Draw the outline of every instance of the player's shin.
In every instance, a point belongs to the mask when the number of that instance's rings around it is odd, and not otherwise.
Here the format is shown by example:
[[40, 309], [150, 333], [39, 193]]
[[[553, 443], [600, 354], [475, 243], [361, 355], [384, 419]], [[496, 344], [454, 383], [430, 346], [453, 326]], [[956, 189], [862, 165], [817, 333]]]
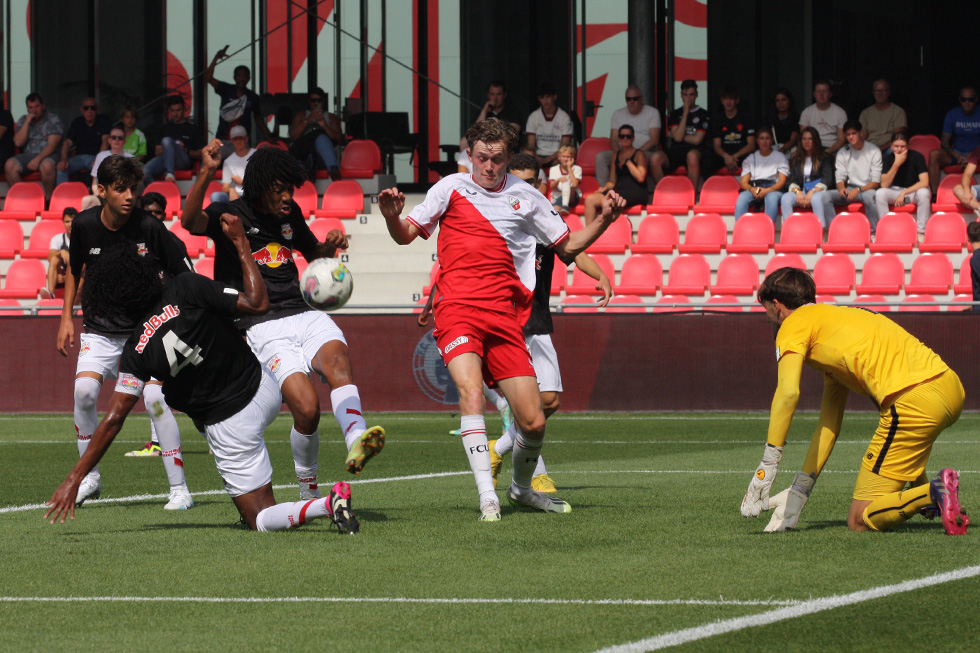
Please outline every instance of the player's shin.
[[930, 494], [930, 488], [929, 483], [913, 487], [907, 490], [893, 493], [876, 498], [866, 507], [862, 515], [863, 523], [873, 530], [880, 531], [887, 530], [896, 526], [919, 513], [921, 509], [933, 503]]
[[538, 463], [544, 439], [534, 440], [529, 438], [519, 431], [512, 454], [513, 470], [513, 486], [520, 492], [529, 490], [531, 486], [531, 481]]
[[332, 390], [330, 397], [333, 412], [344, 436], [349, 451], [367, 427], [363, 414], [358, 390], [355, 385], [349, 384]]
[[323, 517], [328, 514], [327, 499], [320, 498], [303, 501], [281, 503], [263, 509], [256, 517], [256, 531], [280, 531], [301, 526], [310, 520]]
[[163, 461], [169, 484], [171, 488], [186, 488], [186, 481], [182, 462], [179, 428], [171, 410], [167, 404], [162, 391], [162, 386], [154, 384], [148, 384], [144, 389], [143, 396], [146, 409], [159, 439]]
[[463, 415], [461, 419], [461, 440], [476, 481], [477, 489], [481, 500], [496, 500], [491, 469], [491, 463], [484, 415]]
[[[92, 436], [98, 425], [98, 417], [96, 405], [102, 384], [96, 379], [82, 376], [75, 379], [74, 388], [74, 418], [77, 437], [77, 446], [80, 458], [86, 452]], [[99, 475], [97, 464], [90, 473], [97, 476]]]
[[308, 435], [299, 433], [293, 425], [290, 434], [290, 440], [293, 456], [295, 471], [300, 490], [301, 499], [312, 499], [320, 496], [317, 479], [318, 471], [319, 431], [317, 430]]

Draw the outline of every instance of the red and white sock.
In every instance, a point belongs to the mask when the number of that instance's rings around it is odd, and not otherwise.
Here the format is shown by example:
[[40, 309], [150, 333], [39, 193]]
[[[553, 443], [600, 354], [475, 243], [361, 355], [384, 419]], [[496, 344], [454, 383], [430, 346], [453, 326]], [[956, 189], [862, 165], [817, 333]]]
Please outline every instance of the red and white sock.
[[366, 424], [363, 414], [358, 390], [355, 385], [350, 384], [333, 389], [330, 396], [333, 412], [342, 432], [349, 452], [366, 428]]
[[[74, 383], [74, 419], [76, 431], [79, 457], [83, 456], [87, 449], [93, 434], [98, 425], [98, 417], [96, 405], [101, 388], [101, 383], [96, 379], [89, 377], [77, 377]], [[99, 475], [98, 466], [95, 466], [89, 474]]]
[[179, 428], [175, 418], [164, 397], [162, 386], [154, 384], [147, 384], [144, 389], [143, 396], [146, 409], [150, 417], [153, 428], [159, 440], [164, 467], [171, 488], [180, 488], [187, 489], [181, 452], [181, 446]]
[[299, 527], [311, 520], [324, 517], [328, 514], [327, 503], [329, 496], [324, 498], [277, 504], [260, 511], [256, 518], [256, 531], [279, 531]]
[[485, 424], [485, 419], [483, 415], [466, 415], [461, 417], [461, 440], [475, 479], [480, 500], [497, 499], [491, 472], [491, 463]]
[[312, 434], [308, 435], [298, 432], [293, 424], [290, 434], [290, 440], [293, 456], [295, 470], [298, 482], [308, 484], [311, 490], [316, 490], [318, 469], [319, 435], [319, 431], [315, 430]]

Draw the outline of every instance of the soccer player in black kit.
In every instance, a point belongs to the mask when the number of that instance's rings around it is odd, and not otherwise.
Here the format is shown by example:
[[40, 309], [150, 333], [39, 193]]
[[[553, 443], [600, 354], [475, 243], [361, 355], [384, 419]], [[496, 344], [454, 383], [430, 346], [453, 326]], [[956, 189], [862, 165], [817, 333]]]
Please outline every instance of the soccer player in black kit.
[[220, 141], [214, 140], [202, 150], [202, 166], [196, 182], [185, 201], [180, 223], [191, 233], [209, 235], [215, 242], [215, 280], [241, 289], [241, 272], [233, 247], [221, 234], [220, 215], [227, 213], [239, 216], [254, 257], [269, 291], [270, 310], [265, 316], [246, 316], [237, 321], [256, 357], [275, 377], [294, 420], [290, 438], [301, 499], [321, 496], [317, 488], [320, 403], [309, 372], [316, 372], [331, 388], [331, 403], [349, 452], [344, 465], [347, 471], [357, 475], [367, 461], [382, 450], [385, 434], [380, 426], [367, 428], [343, 333], [326, 313], [311, 309], [302, 298], [292, 250], [299, 250], [307, 260], [334, 256], [337, 250], [347, 248], [347, 238], [339, 229], [329, 232], [324, 243], [318, 242], [306, 223], [306, 218], [291, 196], [307, 179], [302, 165], [286, 152], [275, 148], [261, 148], [250, 157], [243, 179], [243, 197], [228, 203], [211, 203], [205, 212], [201, 209], [206, 190], [220, 164]]
[[105, 453], [151, 377], [159, 378], [171, 405], [206, 425], [206, 435], [225, 486], [246, 525], [260, 531], [284, 530], [300, 526], [312, 519], [329, 516], [343, 533], [357, 533], [359, 523], [350, 511], [350, 489], [347, 483], [337, 483], [326, 498], [277, 505], [272, 490], [272, 469], [262, 432], [277, 416], [281, 400], [274, 378], [264, 370], [238, 333], [232, 318], [237, 315], [260, 315], [268, 311], [269, 303], [266, 289], [237, 215], [221, 215], [221, 229], [236, 251], [242, 275], [242, 292], [196, 274], [181, 275], [164, 286], [152, 261], [126, 244], [103, 253], [102, 263], [90, 271], [85, 291], [88, 312], [97, 317], [120, 312], [139, 324], [127, 339], [119, 365], [120, 373], [108, 411], [79, 462], [51, 498], [45, 518], [51, 517], [51, 523], [73, 516], [79, 484]]

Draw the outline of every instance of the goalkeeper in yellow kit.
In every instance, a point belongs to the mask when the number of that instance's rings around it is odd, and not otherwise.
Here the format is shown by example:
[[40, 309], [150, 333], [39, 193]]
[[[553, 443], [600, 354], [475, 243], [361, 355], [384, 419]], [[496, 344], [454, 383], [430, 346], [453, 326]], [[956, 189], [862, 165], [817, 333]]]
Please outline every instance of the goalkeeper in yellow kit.
[[[880, 411], [879, 424], [861, 463], [847, 520], [850, 530], [886, 530], [920, 513], [930, 517], [940, 515], [947, 535], [965, 534], [969, 519], [959, 505], [957, 472], [946, 468], [931, 482], [925, 476], [925, 468], [936, 436], [958, 419], [964, 404], [964, 389], [957, 375], [935, 353], [887, 317], [865, 309], [815, 304], [815, 283], [806, 271], [783, 267], [768, 275], [757, 293], [775, 334], [778, 382], [772, 405], [764, 459], [753, 477], [742, 504], [742, 515], [755, 517], [765, 510], [775, 509], [766, 533], [795, 528], [807, 499], [839, 436], [848, 391], [870, 396]], [[769, 494], [799, 397], [799, 381], [804, 364], [824, 373], [824, 387], [819, 420], [801, 471], [788, 489], [770, 499]]]

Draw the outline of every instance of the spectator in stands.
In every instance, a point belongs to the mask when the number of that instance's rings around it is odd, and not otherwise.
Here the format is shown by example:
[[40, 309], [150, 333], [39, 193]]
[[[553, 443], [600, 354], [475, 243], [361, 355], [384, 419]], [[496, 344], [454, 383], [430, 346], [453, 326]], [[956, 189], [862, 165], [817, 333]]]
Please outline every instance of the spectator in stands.
[[215, 137], [223, 141], [221, 155], [223, 159], [230, 155], [235, 149], [230, 138], [230, 131], [233, 126], [243, 126], [249, 138], [251, 138], [251, 122], [254, 117], [257, 129], [264, 140], [273, 141], [278, 140], [269, 131], [261, 111], [259, 96], [247, 87], [251, 77], [249, 67], [242, 65], [236, 66], [233, 73], [234, 85], [214, 79], [214, 69], [219, 61], [228, 57], [228, 45], [215, 54], [204, 74], [204, 81], [212, 86], [220, 98], [219, 122]]
[[584, 219], [586, 226], [593, 221], [602, 207], [605, 195], [612, 190], [625, 199], [625, 207], [629, 207], [646, 203], [649, 197], [646, 189], [647, 161], [644, 153], [633, 146], [634, 130], [631, 125], [623, 125], [619, 130], [618, 135], [621, 145], [610, 165], [609, 181], [585, 199]]
[[794, 207], [811, 208], [813, 212], [820, 220], [825, 229], [830, 223], [823, 194], [834, 186], [834, 158], [824, 152], [817, 129], [813, 127], [804, 127], [800, 139], [800, 145], [792, 155], [789, 162], [790, 171], [788, 181], [787, 191], [781, 198], [781, 211], [784, 219], [793, 212]]
[[668, 135], [667, 142], [669, 146], [666, 152], [657, 151], [652, 154], [650, 163], [655, 182], [659, 181], [667, 169], [675, 169], [680, 166], [686, 166], [688, 176], [696, 189], [700, 178], [703, 143], [709, 128], [710, 121], [708, 112], [697, 105], [698, 87], [695, 80], [689, 79], [681, 82], [681, 93], [682, 105], [668, 114]]
[[774, 148], [788, 157], [793, 149], [798, 145], [800, 133], [799, 118], [792, 95], [788, 89], [781, 87], [776, 89], [773, 96], [773, 107], [769, 120], [774, 138]]
[[324, 106], [326, 95], [322, 88], [316, 87], [308, 95], [309, 110], [304, 113], [300, 112], [296, 114], [290, 127], [290, 137], [293, 141], [289, 149], [292, 155], [305, 164], [310, 179], [315, 180], [316, 157], [327, 170], [331, 180], [339, 180], [341, 176], [335, 146], [343, 140], [340, 118], [334, 114], [325, 111]]
[[242, 196], [243, 190], [242, 186], [247, 162], [256, 150], [250, 147], [247, 133], [241, 125], [235, 125], [230, 132], [231, 140], [235, 147], [234, 153], [223, 159], [222, 180], [222, 191], [211, 194], [211, 202], [226, 202], [237, 199]]
[[972, 151], [968, 158], [960, 183], [953, 188], [953, 193], [960, 202], [972, 209], [980, 216], [980, 201], [977, 200], [980, 195], [980, 184], [974, 186], [973, 181], [974, 174], [980, 162], [980, 145], [977, 148]]
[[864, 127], [862, 137], [867, 141], [879, 147], [884, 156], [890, 148], [892, 137], [896, 132], [908, 132], [908, 122], [905, 110], [890, 101], [891, 86], [887, 80], [880, 78], [873, 82], [873, 92], [875, 104], [864, 109], [859, 116], [859, 120]]
[[20, 149], [21, 153], [10, 157], [5, 164], [5, 177], [9, 187], [21, 180], [21, 175], [25, 170], [28, 174], [36, 171], [40, 172], [45, 197], [49, 199], [56, 183], [56, 165], [58, 161], [58, 148], [64, 132], [60, 118], [46, 109], [43, 99], [37, 92], [31, 92], [26, 99], [27, 113], [19, 119], [15, 126], [14, 145]]
[[121, 114], [121, 121], [125, 130], [126, 139], [124, 143], [124, 150], [142, 162], [146, 161], [147, 151], [147, 141], [144, 133], [135, 126], [139, 117], [137, 109], [133, 104], [127, 104], [123, 106]]
[[582, 168], [575, 164], [576, 148], [572, 145], [562, 145], [558, 152], [558, 164], [550, 168], [548, 187], [552, 203], [563, 217], [578, 203], [579, 191], [578, 187], [582, 177]]
[[48, 256], [48, 268], [46, 286], [40, 290], [40, 297], [46, 299], [63, 296], [65, 279], [65, 274], [69, 264], [69, 247], [72, 223], [78, 212], [75, 208], [69, 207], [64, 209], [62, 219], [65, 229], [64, 233], [53, 236], [50, 242]]
[[165, 180], [175, 181], [174, 170], [187, 170], [191, 168], [192, 160], [199, 160], [204, 143], [200, 129], [192, 122], [186, 118], [186, 108], [183, 96], [178, 94], [167, 96], [166, 103], [169, 121], [161, 129], [161, 143], [154, 148], [156, 156], [144, 166], [144, 183], [149, 185], [159, 174], [165, 174]]
[[[980, 222], [974, 221], [967, 224], [967, 238], [970, 249], [972, 253], [970, 260], [972, 287], [972, 293], [973, 301], [980, 301]], [[975, 305], [971, 308], [973, 312], [980, 312], [980, 305]]]
[[92, 195], [98, 195], [98, 184], [97, 179], [98, 168], [105, 159], [111, 155], [115, 154], [130, 157], [134, 156], [124, 150], [126, 138], [125, 131], [121, 121], [112, 126], [108, 136], [109, 149], [99, 152], [92, 163], [90, 170], [92, 181]]
[[814, 126], [820, 135], [822, 144], [826, 153], [835, 154], [846, 142], [843, 129], [843, 125], [847, 120], [846, 112], [839, 106], [830, 101], [833, 95], [829, 81], [825, 80], [819, 80], [814, 84], [813, 93], [813, 98], [815, 102], [804, 110], [800, 118], [800, 130], [807, 126]]
[[899, 207], [909, 203], [916, 204], [916, 217], [919, 234], [924, 234], [926, 224], [931, 214], [931, 193], [929, 189], [929, 177], [927, 164], [923, 155], [908, 148], [908, 137], [905, 132], [899, 131], [893, 134], [890, 146], [890, 151], [884, 158], [882, 167], [881, 186], [875, 193], [878, 217], [889, 211], [889, 204]]
[[[626, 106], [615, 111], [611, 119], [610, 142], [611, 150], [597, 153], [595, 161], [596, 178], [600, 186], [608, 183], [608, 172], [612, 157], [621, 145], [618, 136], [619, 128], [627, 123], [634, 128], [635, 136], [634, 147], [642, 151], [649, 160], [659, 148], [662, 125], [660, 113], [656, 108], [644, 103], [642, 91], [635, 85], [630, 85], [625, 92]], [[649, 191], [653, 186], [660, 179], [650, 174], [647, 185]]]
[[773, 149], [774, 141], [770, 125], [766, 124], [756, 131], [758, 149], [746, 157], [742, 163], [742, 175], [740, 179], [741, 190], [736, 202], [734, 215], [736, 219], [751, 209], [756, 210], [760, 207], [764, 207], [765, 212], [775, 223], [789, 172], [788, 162], [784, 154]]
[[558, 150], [561, 145], [571, 144], [574, 131], [572, 120], [569, 115], [556, 104], [557, 94], [553, 85], [549, 83], [544, 83], [540, 86], [537, 98], [541, 106], [530, 115], [526, 124], [527, 140], [526, 151], [536, 156], [543, 169], [550, 166], [557, 162]]
[[142, 194], [139, 201], [140, 207], [146, 212], [162, 222], [166, 220], [167, 212], [167, 201], [165, 196], [159, 193], [153, 192]]
[[11, 112], [4, 108], [0, 108], [0, 167], [5, 166], [6, 161], [14, 154], [14, 144], [13, 140], [14, 132], [14, 123]]
[[[499, 79], [490, 80], [487, 92], [487, 101], [478, 116], [474, 124], [481, 122], [487, 118], [497, 118], [511, 124], [519, 135], [524, 124], [523, 115], [514, 108], [506, 105], [507, 91], [505, 82]], [[461, 149], [465, 149], [465, 140], [464, 145]]]
[[727, 86], [722, 89], [720, 96], [723, 111], [712, 118], [711, 123], [712, 147], [715, 161], [709, 168], [709, 172], [717, 167], [723, 167], [730, 173], [735, 173], [739, 168], [743, 159], [756, 148], [755, 139], [755, 128], [738, 109], [739, 99], [738, 90], [732, 86]]
[[878, 218], [876, 200], [876, 191], [880, 186], [882, 167], [882, 158], [880, 149], [865, 142], [862, 137], [862, 124], [856, 120], [848, 120], [844, 125], [843, 129], [847, 143], [839, 152], [835, 161], [835, 175], [837, 192], [826, 192], [823, 197], [827, 207], [826, 216], [831, 219], [834, 215], [834, 205], [845, 205], [858, 201], [864, 205], [866, 215], [874, 234]]
[[936, 194], [941, 175], [942, 167], [953, 164], [966, 168], [970, 153], [980, 145], [980, 116], [977, 112], [978, 93], [973, 86], [966, 86], [960, 89], [959, 99], [960, 105], [946, 113], [941, 136], [941, 148], [930, 152], [929, 171], [932, 194]]
[[[61, 144], [61, 153], [57, 166], [57, 183], [61, 184], [69, 180], [71, 176], [79, 172], [90, 170], [97, 155], [108, 148], [108, 139], [111, 123], [107, 116], [99, 114], [96, 100], [90, 96], [82, 99], [81, 114], [73, 120]], [[74, 147], [74, 155], [70, 154]]]

